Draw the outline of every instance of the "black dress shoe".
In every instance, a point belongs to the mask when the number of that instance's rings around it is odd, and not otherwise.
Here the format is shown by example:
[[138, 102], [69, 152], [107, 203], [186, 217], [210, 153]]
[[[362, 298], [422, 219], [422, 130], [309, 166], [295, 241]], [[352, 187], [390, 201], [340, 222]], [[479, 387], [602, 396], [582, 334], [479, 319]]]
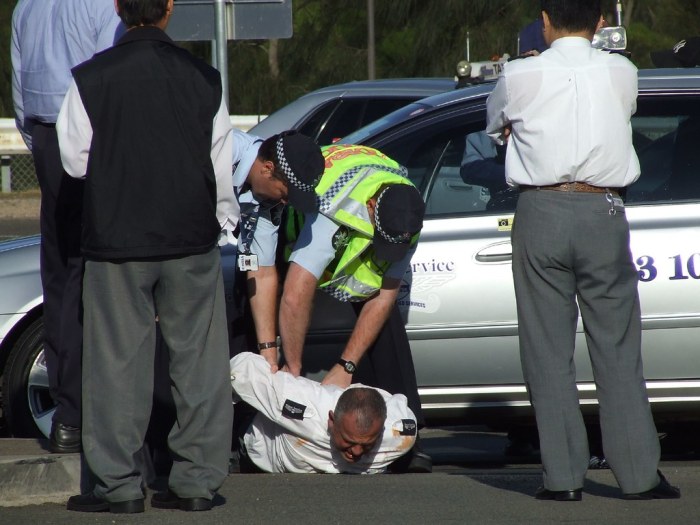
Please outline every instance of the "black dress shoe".
[[582, 488], [560, 491], [551, 491], [543, 487], [539, 487], [535, 494], [535, 498], [539, 500], [571, 501], [581, 501], [582, 497]]
[[144, 512], [144, 499], [129, 500], [120, 502], [109, 502], [106, 500], [98, 497], [91, 493], [69, 497], [67, 504], [67, 510], [82, 512], [101, 512], [122, 513], [127, 514]]
[[168, 489], [167, 491], [154, 494], [151, 499], [151, 506], [155, 508], [172, 510], [177, 509], [185, 511], [209, 511], [212, 507], [212, 500], [204, 498], [181, 498]]
[[679, 499], [681, 495], [680, 489], [671, 485], [660, 471], [657, 471], [660, 479], [659, 483], [653, 488], [645, 492], [628, 494], [624, 494], [622, 498], [629, 500], [640, 500], [663, 499]]
[[77, 453], [81, 452], [81, 429], [77, 427], [73, 427], [59, 422], [54, 421], [51, 430], [49, 438], [49, 448], [52, 453]]
[[109, 503], [104, 499], [94, 496], [92, 493], [72, 496], [68, 499], [67, 506], [67, 510], [82, 512], [105, 512], [109, 511]]

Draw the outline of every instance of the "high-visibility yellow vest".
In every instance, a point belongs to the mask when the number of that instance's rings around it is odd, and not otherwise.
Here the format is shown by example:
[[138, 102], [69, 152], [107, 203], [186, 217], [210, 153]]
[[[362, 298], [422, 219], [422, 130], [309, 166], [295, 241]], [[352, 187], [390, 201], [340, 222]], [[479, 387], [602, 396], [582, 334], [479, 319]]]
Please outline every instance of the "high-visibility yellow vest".
[[[319, 281], [320, 288], [341, 301], [363, 301], [375, 294], [381, 288], [382, 278], [391, 263], [376, 260], [372, 246], [374, 231], [366, 204], [384, 185], [399, 184], [411, 184], [405, 168], [375, 149], [363, 146], [347, 145], [332, 145], [321, 148], [326, 163], [324, 173], [316, 189], [319, 200], [319, 211], [340, 226], [333, 239], [333, 245], [336, 250], [336, 257], [326, 269]], [[295, 240], [301, 228], [299, 216], [295, 217], [290, 212], [287, 233]], [[418, 233], [411, 241], [412, 245], [418, 241]]]

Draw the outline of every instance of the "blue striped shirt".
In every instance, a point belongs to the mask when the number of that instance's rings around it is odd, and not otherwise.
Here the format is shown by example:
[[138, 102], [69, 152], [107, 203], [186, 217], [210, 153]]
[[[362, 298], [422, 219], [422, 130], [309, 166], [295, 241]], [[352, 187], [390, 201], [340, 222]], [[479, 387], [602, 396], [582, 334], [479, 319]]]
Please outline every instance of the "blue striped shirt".
[[55, 123], [65, 94], [71, 79], [71, 68], [92, 57], [95, 53], [110, 47], [126, 31], [115, 11], [114, 0], [19, 0], [13, 13], [12, 26], [11, 56], [13, 69], [12, 86], [13, 100], [17, 125], [27, 145], [31, 150], [31, 125], [26, 125], [29, 119], [49, 123]]

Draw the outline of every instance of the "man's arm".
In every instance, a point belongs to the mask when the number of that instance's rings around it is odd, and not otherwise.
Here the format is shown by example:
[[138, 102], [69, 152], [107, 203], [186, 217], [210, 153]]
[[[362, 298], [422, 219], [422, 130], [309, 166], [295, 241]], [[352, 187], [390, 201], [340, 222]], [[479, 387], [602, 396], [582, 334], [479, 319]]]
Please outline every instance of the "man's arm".
[[231, 125], [226, 104], [222, 95], [220, 105], [212, 123], [212, 141], [210, 154], [216, 181], [217, 200], [216, 213], [217, 219], [221, 227], [223, 234], [219, 244], [226, 244], [225, 237], [232, 237], [240, 215], [240, 209], [233, 191], [231, 168], [231, 162], [233, 147], [233, 138], [231, 132]]
[[280, 332], [283, 344], [283, 352], [286, 364], [284, 369], [296, 376], [301, 375], [303, 347], [311, 316], [314, 296], [318, 280], [313, 274], [298, 264], [292, 261], [286, 276], [280, 308]]
[[[396, 301], [401, 281], [397, 279], [391, 278], [385, 276], [382, 283], [382, 287], [378, 293], [366, 302], [362, 309], [349, 340], [341, 356], [344, 359], [358, 364], [368, 349], [374, 342], [382, 328], [388, 319]], [[322, 384], [334, 384], [344, 388], [351, 384], [352, 376], [346, 372], [340, 365], [336, 363], [323, 379]]]
[[117, 14], [113, 0], [100, 0], [98, 3], [93, 1], [93, 7], [95, 11], [90, 18], [94, 20], [96, 35], [95, 48], [94, 52], [96, 53], [113, 46], [122, 35], [126, 32], [126, 28]]
[[[335, 391], [321, 385], [317, 382], [301, 377], [296, 377], [284, 372], [272, 373], [268, 363], [261, 356], [248, 352], [243, 352], [233, 357], [230, 362], [232, 384], [234, 395], [249, 404], [269, 420], [298, 435], [307, 435], [314, 421], [324, 421], [328, 410], [334, 406]], [[319, 411], [322, 418], [316, 418]]]
[[[276, 341], [277, 329], [278, 274], [275, 266], [260, 266], [258, 270], [246, 272], [248, 293], [258, 342], [271, 342]], [[279, 347], [260, 349], [260, 353], [270, 365], [273, 373], [278, 370], [278, 355]]]
[[304, 225], [295, 244], [293, 252], [290, 257], [290, 266], [286, 276], [280, 309], [280, 331], [286, 364], [285, 369], [298, 376], [301, 372], [303, 347], [312, 312], [314, 295], [318, 282], [324, 271], [335, 256], [335, 249], [332, 242], [333, 237], [339, 226], [323, 214], [306, 214]]
[[12, 82], [12, 93], [16, 124], [16, 126], [29, 150], [31, 151], [32, 147], [31, 136], [25, 126], [24, 102], [23, 98], [21, 73], [22, 69], [19, 39], [19, 25], [16, 19], [18, 10], [13, 17], [11, 41]]
[[506, 143], [507, 137], [510, 131], [510, 122], [506, 116], [505, 111], [507, 103], [507, 93], [506, 78], [502, 73], [487, 100], [487, 115], [486, 132], [497, 145], [502, 145]]
[[93, 130], [75, 81], [71, 79], [68, 91], [63, 101], [57, 120], [56, 127], [62, 163], [65, 171], [72, 177], [85, 178]]

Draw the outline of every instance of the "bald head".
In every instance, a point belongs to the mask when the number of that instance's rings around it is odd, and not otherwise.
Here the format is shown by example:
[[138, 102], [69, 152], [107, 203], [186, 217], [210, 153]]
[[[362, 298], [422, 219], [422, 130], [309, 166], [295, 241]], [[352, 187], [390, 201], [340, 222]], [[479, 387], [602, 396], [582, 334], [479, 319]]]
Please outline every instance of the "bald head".
[[348, 462], [355, 462], [373, 448], [382, 434], [387, 411], [385, 402], [381, 395], [374, 389], [362, 387], [348, 389], [340, 396], [334, 411], [329, 412], [329, 429], [332, 446], [338, 450]]

